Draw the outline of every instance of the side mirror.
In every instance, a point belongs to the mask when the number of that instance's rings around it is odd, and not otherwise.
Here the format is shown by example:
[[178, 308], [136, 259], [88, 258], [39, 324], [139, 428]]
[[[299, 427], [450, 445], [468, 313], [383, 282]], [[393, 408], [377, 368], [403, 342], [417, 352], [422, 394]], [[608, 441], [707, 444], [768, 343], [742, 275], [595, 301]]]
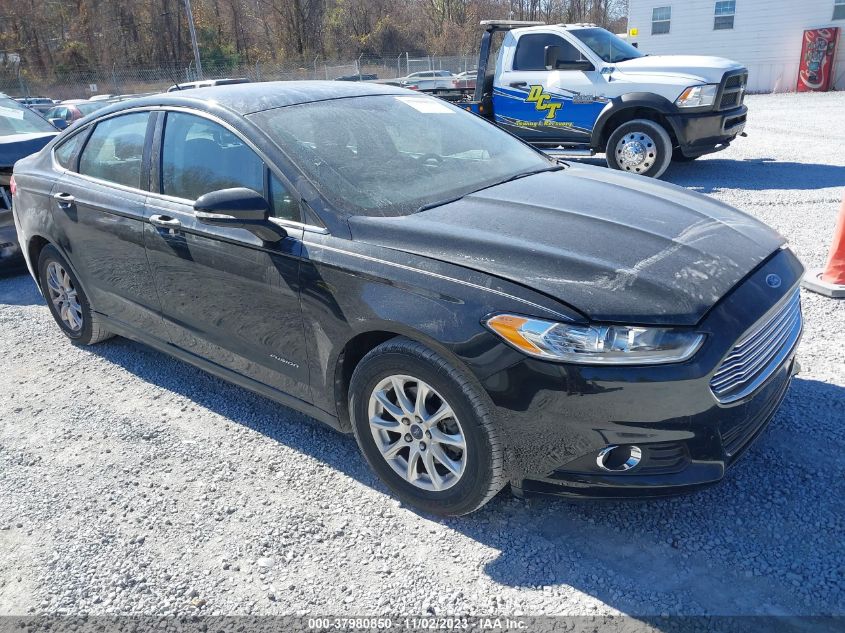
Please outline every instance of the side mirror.
[[65, 119], [61, 118], [51, 118], [47, 120], [56, 128], [60, 130], [64, 130], [68, 127], [68, 123]]
[[545, 56], [544, 62], [547, 70], [582, 71], [587, 72], [595, 70], [594, 65], [587, 60], [569, 61], [561, 59], [561, 47], [555, 45], [545, 46], [544, 52]]
[[197, 220], [206, 225], [247, 229], [263, 240], [269, 242], [277, 242], [287, 236], [285, 230], [269, 221], [269, 204], [260, 193], [248, 188], [230, 188], [207, 193], [197, 199], [194, 205]]

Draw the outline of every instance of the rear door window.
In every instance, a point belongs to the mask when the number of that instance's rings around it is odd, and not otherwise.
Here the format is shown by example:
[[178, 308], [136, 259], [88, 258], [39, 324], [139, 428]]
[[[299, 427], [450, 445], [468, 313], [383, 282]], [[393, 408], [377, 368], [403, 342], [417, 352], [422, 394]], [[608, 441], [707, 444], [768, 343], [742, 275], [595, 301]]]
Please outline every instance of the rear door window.
[[86, 133], [83, 131], [76, 134], [67, 140], [61, 143], [54, 151], [56, 162], [62, 167], [69, 170], [74, 170], [75, 166], [75, 158], [85, 139]]
[[149, 112], [137, 112], [109, 118], [97, 124], [82, 152], [79, 164], [79, 173], [84, 175], [129, 187], [141, 189], [141, 181], [143, 153], [149, 116]]

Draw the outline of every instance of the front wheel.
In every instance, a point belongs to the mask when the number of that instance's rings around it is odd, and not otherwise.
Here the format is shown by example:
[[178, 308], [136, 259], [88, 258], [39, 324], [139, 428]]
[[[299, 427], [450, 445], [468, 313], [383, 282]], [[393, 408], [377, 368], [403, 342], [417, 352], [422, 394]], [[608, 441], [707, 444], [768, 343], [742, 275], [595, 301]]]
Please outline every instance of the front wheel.
[[427, 512], [452, 516], [462, 515], [478, 509], [493, 497], [506, 483], [503, 467], [503, 453], [488, 396], [459, 368], [419, 343], [400, 337], [384, 343], [367, 354], [356, 368], [351, 381], [349, 406], [355, 436], [361, 450], [371, 467], [401, 501]]
[[624, 123], [611, 133], [606, 148], [606, 158], [609, 167], [635, 174], [658, 178], [666, 171], [672, 159], [673, 149], [671, 138], [663, 126], [651, 120], [639, 119]]

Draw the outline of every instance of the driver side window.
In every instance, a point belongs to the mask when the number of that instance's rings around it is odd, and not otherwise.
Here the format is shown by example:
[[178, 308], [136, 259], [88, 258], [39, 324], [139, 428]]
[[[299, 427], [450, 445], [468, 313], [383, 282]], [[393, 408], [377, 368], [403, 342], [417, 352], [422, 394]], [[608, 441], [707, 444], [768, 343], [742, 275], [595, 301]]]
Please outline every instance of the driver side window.
[[169, 112], [165, 124], [161, 160], [161, 193], [192, 201], [207, 193], [217, 190], [238, 187], [246, 187], [260, 193], [264, 191], [264, 165], [259, 156], [238, 137], [222, 126], [205, 118], [190, 114]]
[[519, 39], [516, 50], [513, 65], [513, 70], [530, 71], [547, 71], [545, 64], [545, 50], [547, 46], [559, 46], [559, 61], [576, 62], [582, 58], [580, 51], [572, 44], [558, 35], [542, 33], [524, 35]]

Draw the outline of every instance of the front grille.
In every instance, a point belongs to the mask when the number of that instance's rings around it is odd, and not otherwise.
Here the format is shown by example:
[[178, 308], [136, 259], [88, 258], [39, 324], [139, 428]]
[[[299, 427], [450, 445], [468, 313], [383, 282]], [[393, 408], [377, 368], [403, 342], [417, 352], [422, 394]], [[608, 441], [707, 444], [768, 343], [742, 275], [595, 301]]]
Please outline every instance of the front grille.
[[724, 79], [721, 94], [721, 99], [719, 105], [719, 110], [723, 110], [741, 106], [744, 102], [746, 90], [748, 75], [747, 71], [741, 71], [741, 72], [730, 75]]
[[721, 103], [721, 108], [726, 109], [731, 107], [735, 107], [738, 103], [740, 98], [740, 94], [735, 92], [731, 93], [728, 93], [723, 96]]
[[786, 376], [782, 383], [761, 403], [757, 403], [758, 409], [754, 414], [740, 420], [731, 426], [721, 429], [721, 434], [724, 450], [729, 458], [735, 458], [749, 443], [757, 434], [772, 418], [786, 394], [790, 381]]
[[752, 393], [767, 380], [770, 375], [779, 367], [792, 351], [800, 336], [802, 325], [802, 320], [799, 290], [796, 289], [755, 324], [739, 341], [723, 361], [710, 381], [711, 390], [720, 402], [727, 403], [741, 399]]

